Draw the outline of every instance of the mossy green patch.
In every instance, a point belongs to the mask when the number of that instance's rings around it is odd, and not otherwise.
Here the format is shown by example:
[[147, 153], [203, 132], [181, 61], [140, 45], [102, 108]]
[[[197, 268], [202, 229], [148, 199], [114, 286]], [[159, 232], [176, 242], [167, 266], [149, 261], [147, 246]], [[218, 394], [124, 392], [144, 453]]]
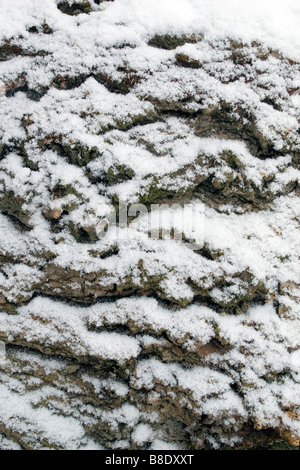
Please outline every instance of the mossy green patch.
[[111, 166], [108, 170], [106, 176], [107, 181], [111, 184], [120, 183], [124, 181], [132, 179], [135, 175], [134, 171], [132, 169], [125, 165], [117, 165], [115, 166]]
[[58, 3], [57, 8], [63, 13], [68, 14], [66, 15], [77, 16], [78, 14], [85, 13], [89, 13], [93, 11], [93, 10], [89, 1], [75, 2], [71, 4], [67, 1], [63, 1], [63, 2]]
[[26, 202], [21, 196], [15, 194], [12, 190], [7, 190], [9, 191], [4, 190], [0, 196], [0, 209], [3, 213], [8, 215], [20, 223], [22, 227], [28, 229], [32, 228], [30, 221], [31, 214], [28, 210], [23, 207]]
[[167, 35], [156, 35], [149, 40], [148, 45], [154, 47], [162, 49], [171, 50], [175, 49], [179, 46], [181, 46], [185, 44], [186, 43], [196, 43], [197, 41], [196, 35], [183, 35], [179, 36], [166, 34]]

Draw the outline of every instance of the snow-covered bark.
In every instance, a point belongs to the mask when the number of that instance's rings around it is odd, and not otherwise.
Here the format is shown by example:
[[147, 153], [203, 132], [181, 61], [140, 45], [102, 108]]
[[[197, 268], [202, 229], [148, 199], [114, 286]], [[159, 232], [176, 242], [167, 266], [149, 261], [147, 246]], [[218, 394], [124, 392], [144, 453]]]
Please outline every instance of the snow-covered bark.
[[2, 0], [0, 7], [0, 308], [0, 339], [6, 347], [6, 361], [0, 360], [0, 449], [72, 448], [189, 449], [300, 446], [300, 361], [299, 174], [300, 39], [297, 27], [299, 8], [292, 2], [235, 2], [183, 0], [120, 0], [110, 1]]

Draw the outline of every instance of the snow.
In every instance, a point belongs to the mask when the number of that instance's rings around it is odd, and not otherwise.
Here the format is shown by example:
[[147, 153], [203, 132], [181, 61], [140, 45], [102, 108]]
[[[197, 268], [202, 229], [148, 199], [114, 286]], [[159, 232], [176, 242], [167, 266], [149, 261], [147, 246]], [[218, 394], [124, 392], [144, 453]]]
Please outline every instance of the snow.
[[153, 438], [153, 431], [150, 425], [149, 424], [141, 423], [135, 428], [132, 434], [132, 438], [136, 443], [140, 445], [150, 441], [151, 442]]
[[[72, 322], [76, 325], [76, 315], [85, 318], [85, 324], [100, 327], [103, 321], [110, 325], [134, 322], [143, 331], [150, 322], [157, 335], [164, 331], [178, 339], [189, 336], [193, 338], [186, 342], [186, 348], [193, 351], [193, 343], [207, 344], [214, 335], [216, 324], [220, 336], [230, 344], [231, 349], [220, 357], [218, 353], [210, 353], [206, 359], [207, 367], [195, 367], [187, 369], [175, 363], [163, 363], [153, 358], [137, 362], [136, 378], [130, 377], [135, 389], [152, 390], [158, 382], [174, 390], [185, 390], [193, 408], [199, 415], [208, 413], [212, 416], [225, 416], [245, 420], [250, 416], [265, 426], [277, 427], [280, 419], [286, 419], [278, 403], [288, 406], [296, 400], [299, 393], [299, 384], [290, 380], [275, 381], [266, 385], [263, 377], [271, 373], [278, 373], [288, 369], [296, 375], [300, 372], [296, 353], [289, 353], [289, 349], [299, 348], [300, 331], [298, 322], [279, 319], [274, 307], [270, 305], [252, 307], [246, 314], [238, 316], [221, 316], [211, 309], [194, 305], [178, 312], [172, 312], [163, 308], [153, 299], [125, 299], [82, 309], [72, 307], [42, 298], [37, 298], [26, 307], [20, 308], [17, 323], [10, 315], [1, 314], [1, 327], [9, 341], [13, 341], [13, 335], [18, 335], [18, 324], [23, 332], [25, 341], [36, 341], [47, 346], [57, 341], [55, 327], [51, 326], [54, 316], [54, 309], [61, 319], [60, 326], [66, 333], [59, 332], [64, 345], [71, 350], [71, 354], [81, 355], [80, 343], [83, 335], [78, 328], [76, 332], [77, 342], [72, 344], [67, 335], [73, 329], [67, 324], [68, 310], [72, 311]], [[118, 423], [125, 423], [134, 429], [133, 438], [138, 444], [150, 439], [151, 434], [150, 423], [136, 426], [140, 418], [140, 414], [136, 408], [125, 403], [121, 408], [113, 411], [97, 411], [98, 415], [114, 429]], [[98, 338], [102, 344], [101, 355], [110, 359], [116, 359], [113, 344], [122, 359], [135, 352], [130, 349], [127, 336], [113, 334], [104, 355], [103, 350], [106, 344], [103, 340], [103, 334], [99, 333]], [[103, 390], [113, 390], [121, 397], [126, 397], [129, 389], [120, 383], [110, 380], [96, 379], [84, 374], [83, 381], [92, 384], [95, 392], [101, 396]], [[85, 349], [92, 355], [100, 352], [95, 346], [93, 336], [85, 334]], [[238, 378], [243, 384], [244, 396], [243, 401], [229, 386]], [[62, 366], [48, 360], [43, 364], [37, 356], [35, 360], [42, 367], [48, 369], [48, 374]], [[33, 363], [29, 356], [19, 353], [18, 357]], [[213, 371], [210, 366], [217, 366], [222, 372]], [[291, 419], [288, 424], [297, 430]], [[48, 324], [46, 329], [42, 327], [46, 320]], [[45, 396], [45, 387], [39, 396]], [[57, 390], [47, 392], [57, 395]], [[143, 336], [139, 338], [142, 344]]]
[[[8, 357], [0, 365], [0, 422], [18, 436], [22, 445], [39, 448], [104, 449], [102, 445], [86, 436], [101, 423], [117, 439], [108, 439], [112, 449], [148, 446], [151, 450], [181, 450], [181, 442], [170, 442], [158, 425], [160, 417], [134, 401], [134, 394], [160, 410], [161, 386], [170, 402], [175, 402], [201, 419], [204, 414], [221, 423], [227, 433], [218, 438], [207, 429], [206, 441], [214, 448], [241, 442], [233, 433], [249, 421], [259, 427], [288, 430], [294, 437], [300, 436], [300, 423], [286, 410], [299, 410], [300, 338], [299, 198], [293, 189], [299, 184], [298, 154], [300, 149], [299, 116], [300, 5], [294, 0], [240, 0], [117, 0], [97, 5], [91, 1], [92, 13], [69, 16], [57, 9], [58, 0], [0, 0], [0, 49], [6, 40], [28, 53], [0, 61], [0, 142], [9, 148], [0, 158], [0, 202], [9, 190], [20, 204], [25, 221], [21, 229], [8, 217], [6, 208], [0, 215], [1, 244], [0, 307], [4, 300], [16, 305], [14, 315], [0, 308], [0, 338], [7, 345]], [[216, 204], [199, 192], [202, 182], [216, 179], [225, 184], [229, 177], [247, 191], [247, 184], [269, 203], [256, 208], [241, 197], [224, 204]], [[243, 120], [245, 140], [217, 133], [204, 137], [197, 133], [198, 120], [222, 104], [230, 103], [232, 122]], [[117, 200], [129, 205], [132, 218], [125, 226], [111, 224], [87, 244], [75, 239], [74, 230], [100, 229], [113, 217]], [[149, 40], [157, 34], [197, 36], [198, 41], [167, 50], [150, 46]], [[246, 138], [251, 125], [271, 150], [261, 156], [250, 147], [256, 137]], [[110, 170], [125, 167], [133, 174], [124, 181], [105, 181]], [[136, 81], [130, 89], [116, 93], [107, 83], [120, 83], [131, 74]], [[95, 153], [87, 164], [74, 161], [76, 146]], [[0, 434], [0, 449], [20, 449], [8, 434]], [[231, 40], [241, 43], [238, 50], [250, 60], [233, 62]], [[141, 203], [153, 188], [162, 194], [151, 208]], [[53, 30], [53, 34], [32, 34], [27, 30], [34, 25], [40, 28], [45, 21]], [[199, 67], [187, 68], [177, 65], [179, 53], [197, 62]], [[48, 268], [67, 274], [62, 283], [50, 283]], [[226, 163], [223, 152], [231, 152], [240, 161], [237, 168]], [[178, 346], [190, 367], [185, 367], [171, 355]], [[265, 291], [265, 302], [250, 293], [259, 287]], [[72, 86], [56, 85], [74, 77], [80, 80]], [[46, 214], [52, 210], [61, 214], [54, 223]], [[101, 370], [113, 362], [112, 375], [105, 375]], [[245, 304], [243, 310], [232, 310], [232, 304]], [[174, 103], [173, 112], [158, 112]], [[86, 298], [92, 305], [75, 304]], [[30, 93], [43, 91], [37, 100]], [[208, 354], [198, 353], [209, 346]], [[189, 364], [196, 355], [200, 361]], [[176, 199], [186, 202], [182, 208]], [[118, 431], [127, 428], [127, 436]]]
[[0, 407], [1, 419], [16, 432], [25, 435], [25, 440], [30, 440], [30, 437], [34, 439], [35, 433], [38, 432], [43, 433], [46, 439], [49, 439], [49, 442], [55, 443], [59, 446], [68, 446], [74, 449], [80, 447], [81, 443], [85, 441], [84, 431], [81, 425], [74, 419], [57, 416], [53, 416], [48, 410], [35, 410], [30, 405], [30, 396], [26, 397], [20, 400], [18, 394], [9, 391], [5, 385], [1, 384], [0, 389], [1, 404]]
[[[138, 342], [134, 339], [124, 335], [120, 335], [114, 332], [110, 333], [105, 332], [98, 334], [94, 332], [89, 332], [84, 326], [84, 312], [78, 311], [78, 315], [74, 315], [74, 309], [67, 305], [61, 305], [44, 298], [37, 298], [28, 306], [21, 308], [16, 324], [13, 317], [7, 316], [2, 311], [0, 314], [2, 331], [6, 331], [8, 339], [23, 332], [26, 324], [26, 330], [23, 334], [24, 338], [27, 342], [34, 342], [43, 337], [45, 347], [52, 347], [55, 351], [55, 346], [61, 341], [65, 342], [66, 347], [66, 351], [69, 355], [82, 356], [87, 356], [106, 359], [107, 358], [122, 362], [138, 355], [139, 351], [139, 347]], [[39, 316], [40, 320], [38, 325], [36, 316]]]
[[[285, 54], [299, 60], [299, 52], [300, 40], [298, 29], [300, 12], [299, 5], [293, 0], [266, 0], [262, 3], [257, 0], [250, 0], [245, 3], [234, 0], [227, 0], [225, 9], [223, 0], [162, 0], [158, 1], [144, 0], [120, 0], [102, 5], [100, 11], [96, 11], [91, 15], [74, 18], [63, 15], [56, 7], [56, 0], [51, 0], [46, 3], [41, 0], [16, 0], [13, 5], [7, 0], [1, 0], [0, 16], [3, 20], [1, 31], [2, 39], [20, 35], [28, 35], [26, 28], [37, 22], [46, 18], [50, 26], [55, 28], [56, 33], [68, 32], [74, 35], [76, 22], [88, 45], [93, 40], [103, 41], [106, 45], [110, 45], [123, 38], [135, 40], [159, 33], [169, 32], [174, 34], [186, 31], [205, 34], [212, 39], [227, 37], [250, 42], [258, 38], [269, 47], [281, 49]], [[99, 22], [101, 17], [101, 37]]]

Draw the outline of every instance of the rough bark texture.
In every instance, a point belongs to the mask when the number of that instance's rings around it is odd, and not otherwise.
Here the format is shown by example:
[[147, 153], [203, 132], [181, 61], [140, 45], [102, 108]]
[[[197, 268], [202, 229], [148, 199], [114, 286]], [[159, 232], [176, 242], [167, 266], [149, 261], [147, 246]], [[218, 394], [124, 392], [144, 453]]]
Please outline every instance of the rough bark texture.
[[[186, 449], [234, 448], [239, 449], [286, 449], [299, 447], [299, 377], [286, 358], [299, 349], [299, 343], [285, 331], [299, 330], [299, 286], [293, 266], [298, 258], [299, 246], [292, 246], [287, 234], [300, 233], [295, 206], [298, 199], [299, 127], [289, 129], [274, 125], [292, 112], [293, 78], [300, 72], [298, 64], [259, 44], [245, 45], [228, 40], [213, 43], [198, 35], [157, 35], [148, 38], [143, 47], [167, 52], [150, 70], [146, 64], [133, 68], [139, 45], [125, 43], [95, 50], [95, 61], [74, 67], [60, 63], [45, 39], [55, 37], [55, 26], [46, 18], [43, 24], [32, 24], [25, 39], [13, 37], [0, 44], [0, 63], [11, 63], [11, 68], [3, 69], [1, 96], [5, 109], [12, 109], [18, 124], [0, 132], [0, 204], [1, 216], [0, 338], [6, 345], [6, 362], [0, 364], [0, 391], [16, 411], [12, 414], [0, 399], [0, 448], [55, 449], [86, 447], [145, 449], [161, 445]], [[116, 208], [118, 221], [119, 202], [144, 204], [150, 211], [151, 204], [202, 204], [209, 219], [230, 229], [231, 224], [247, 223], [242, 239], [273, 269], [260, 274], [258, 265], [242, 260], [242, 253], [209, 237], [192, 251], [187, 244], [193, 240], [187, 229], [181, 241], [164, 241], [164, 227], [157, 226], [157, 240], [145, 241], [146, 232], [139, 217], [128, 218], [134, 234], [126, 240], [111, 237], [106, 225], [109, 206]], [[58, 2], [57, 8], [67, 16], [94, 15], [103, 2]], [[219, 139], [214, 151], [209, 146], [182, 160], [197, 139]], [[229, 87], [239, 81], [250, 89], [248, 101], [234, 94], [230, 102]], [[44, 80], [31, 76], [34, 68], [51, 70]], [[209, 62], [196, 55], [203, 48], [210, 50], [213, 58]], [[212, 77], [219, 86], [218, 95], [202, 77]], [[138, 165], [139, 157], [157, 161], [156, 166]], [[269, 237], [272, 253], [264, 256], [264, 237]], [[273, 84], [274, 66], [285, 86]], [[137, 152], [136, 160], [121, 157], [125, 150]], [[56, 438], [44, 424], [47, 420], [57, 428]], [[12, 64], [19, 59], [25, 61], [22, 72]], [[41, 50], [29, 39], [33, 36], [41, 38]], [[283, 240], [282, 254], [276, 251], [277, 239]], [[115, 351], [112, 345], [116, 342], [124, 351]], [[99, 236], [99, 222], [107, 230]], [[243, 144], [243, 153], [234, 143]], [[114, 63], [107, 65], [111, 53]], [[258, 221], [265, 227], [261, 234]], [[163, 162], [170, 157], [170, 165]]]

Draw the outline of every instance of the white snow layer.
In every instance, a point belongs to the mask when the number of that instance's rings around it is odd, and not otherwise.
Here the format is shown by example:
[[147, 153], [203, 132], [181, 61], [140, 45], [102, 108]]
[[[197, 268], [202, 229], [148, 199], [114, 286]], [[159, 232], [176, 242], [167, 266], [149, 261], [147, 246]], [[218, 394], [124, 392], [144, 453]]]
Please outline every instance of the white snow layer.
[[[246, 1], [227, 0], [225, 5], [223, 0], [120, 0], [101, 5], [101, 10], [88, 17], [84, 16], [79, 19], [62, 15], [58, 9], [56, 0], [15, 0], [12, 4], [11, 0], [1, 0], [0, 9], [1, 26], [0, 39], [21, 35], [28, 35], [26, 28], [39, 21], [43, 22], [46, 17], [50, 27], [55, 27], [56, 32], [62, 35], [70, 34], [78, 38], [78, 30], [74, 23], [79, 23], [81, 35], [79, 42], [86, 41], [86, 47], [90, 46], [91, 42], [97, 40], [109, 45], [123, 38], [134, 40], [142, 40], [152, 36], [157, 33], [203, 33], [211, 39], [217, 39], [229, 37], [246, 42], [258, 40], [269, 47], [281, 50], [285, 54], [296, 60], [300, 58], [300, 35], [299, 31], [300, 11], [299, 3], [295, 0], [250, 0]], [[63, 58], [64, 51], [60, 51]]]
[[[32, 160], [32, 167], [25, 166], [21, 156], [12, 151], [1, 158], [1, 193], [10, 190], [24, 199], [23, 209], [28, 211], [31, 231], [20, 232], [5, 215], [0, 214], [1, 256], [9, 254], [14, 261], [3, 264], [0, 275], [1, 292], [9, 302], [31, 302], [17, 309], [17, 316], [0, 311], [0, 337], [9, 344], [30, 345], [40, 351], [59, 355], [61, 359], [48, 359], [39, 354], [11, 351], [7, 362], [1, 368], [0, 401], [0, 423], [30, 442], [40, 435], [39, 448], [102, 449], [86, 436], [85, 425], [93, 426], [99, 420], [115, 430], [120, 423], [131, 429], [130, 441], [154, 449], [180, 449], [180, 444], [165, 442], [164, 435], [155, 430], [156, 413], [143, 413], [128, 401], [111, 411], [97, 409], [76, 399], [68, 400], [68, 391], [80, 396], [81, 390], [69, 382], [51, 387], [34, 378], [34, 373], [41, 368], [47, 376], [68, 366], [68, 360], [75, 356], [81, 364], [111, 361], [119, 365], [134, 363], [136, 375], [126, 382], [82, 374], [82, 381], [100, 397], [108, 390], [125, 401], [130, 387], [149, 392], [149, 400], [156, 399], [155, 383], [169, 390], [171, 400], [184, 389], [187, 397], [183, 405], [194, 410], [196, 418], [207, 415], [225, 420], [228, 430], [249, 419], [259, 428], [283, 428], [296, 437], [300, 437], [299, 419], [293, 419], [285, 410], [299, 413], [300, 343], [299, 291], [300, 276], [299, 201], [294, 195], [280, 195], [284, 188], [299, 181], [299, 171], [291, 166], [292, 155], [285, 151], [288, 142], [293, 151], [299, 150], [299, 96], [293, 92], [300, 87], [299, 70], [292, 61], [300, 60], [300, 4], [295, 0], [226, 0], [117, 0], [97, 5], [91, 2], [93, 10], [89, 15], [67, 16], [58, 9], [56, 0], [0, 0], [0, 41], [10, 40], [30, 51], [45, 51], [42, 57], [15, 57], [0, 63], [0, 137], [3, 144], [26, 140], [25, 149]], [[193, 173], [170, 177], [185, 166], [194, 165], [198, 176], [208, 172], [196, 161], [200, 154], [219, 163], [210, 173], [222, 179], [229, 170], [220, 156], [224, 150], [235, 152], [244, 168], [243, 175], [232, 170], [233, 178], [245, 177], [263, 193], [265, 178], [275, 175], [269, 189], [276, 195], [272, 206], [258, 212], [239, 212], [233, 205], [217, 209], [190, 199], [183, 224], [181, 209], [175, 207], [140, 215], [126, 228], [109, 231], [91, 246], [95, 252], [104, 252], [117, 244], [119, 252], [107, 258], [92, 255], [90, 244], [78, 244], [67, 230], [55, 235], [43, 215], [46, 208], [61, 210], [63, 223], [91, 227], [110, 215], [110, 197], [117, 196], [122, 201], [138, 202], [156, 178], [161, 187], [178, 191], [193, 184]], [[236, 317], [196, 303], [178, 310], [163, 307], [153, 298], [134, 298], [98, 303], [90, 307], [75, 307], [39, 296], [31, 300], [37, 283], [43, 280], [44, 259], [36, 260], [45, 252], [52, 253], [57, 267], [75, 269], [82, 276], [99, 271], [102, 285], [120, 284], [130, 275], [135, 288], [143, 285], [143, 274], [137, 268], [141, 259], [146, 276], [161, 276], [159, 290], [165, 300], [191, 303], [195, 296], [191, 283], [210, 290], [211, 298], [220, 307], [245, 294], [246, 284], [238, 275], [247, 271], [257, 283], [263, 283], [269, 293], [265, 305], [253, 305]], [[223, 101], [250, 111], [262, 136], [272, 142], [277, 153], [273, 158], [259, 159], [252, 155], [243, 141], [196, 137], [182, 118], [175, 116], [141, 126], [130, 126], [134, 119], [153, 115], [155, 108], [149, 97], [158, 100], [181, 101], [194, 95], [196, 103], [186, 105], [186, 111], [206, 109]], [[209, 353], [205, 357], [205, 366], [186, 368], [179, 364], [138, 358], [143, 348], [164, 347], [164, 335], [178, 341], [186, 353], [193, 353], [218, 336], [226, 345], [224, 354]], [[64, 145], [78, 143], [88, 148], [97, 147], [102, 151], [83, 169], [51, 150], [41, 151], [38, 142], [57, 134]], [[124, 63], [145, 78], [126, 95], [111, 92], [88, 74], [97, 67], [118, 81]], [[216, 259], [206, 259], [177, 240], [157, 240], [148, 238], [149, 226], [154, 230], [177, 230], [218, 252]], [[155, 34], [188, 35], [204, 35], [204, 42], [184, 45], [169, 51], [150, 47], [147, 43]], [[252, 54], [253, 66], [243, 69], [228, 60], [227, 38], [243, 42]], [[39, 101], [31, 100], [21, 91], [9, 97], [5, 93], [10, 82], [21, 78], [25, 73], [28, 88], [51, 87]], [[101, 175], [114, 165], [128, 165], [135, 173], [130, 181], [106, 187], [101, 182]], [[82, 84], [69, 90], [52, 88], [54, 78], [87, 74]], [[179, 52], [203, 63], [200, 70], [174, 67], [175, 54]], [[280, 51], [289, 61], [275, 54], [265, 60], [255, 58], [253, 41], [258, 41], [262, 47]], [[52, 35], [30, 34], [27, 28], [46, 22], [54, 30]], [[19, 449], [10, 437], [0, 434], [0, 449]], [[73, 188], [70, 194], [53, 199], [52, 190], [59, 185]], [[111, 331], [134, 323], [139, 335]], [[218, 442], [208, 435], [211, 446], [235, 445], [234, 438]], [[229, 288], [213, 287], [215, 280], [224, 277], [228, 282]], [[278, 100], [280, 110], [264, 102], [270, 95]], [[113, 444], [115, 448], [128, 448], [131, 442], [121, 439]], [[278, 284], [292, 283], [292, 292], [278, 291]], [[284, 314], [278, 315], [277, 303], [285, 307]], [[51, 405], [37, 407], [46, 397]], [[90, 183], [88, 172], [96, 177], [96, 183]], [[53, 293], [59, 295], [59, 288], [53, 287]], [[199, 212], [196, 225], [192, 219]], [[243, 392], [237, 394], [233, 384]]]

